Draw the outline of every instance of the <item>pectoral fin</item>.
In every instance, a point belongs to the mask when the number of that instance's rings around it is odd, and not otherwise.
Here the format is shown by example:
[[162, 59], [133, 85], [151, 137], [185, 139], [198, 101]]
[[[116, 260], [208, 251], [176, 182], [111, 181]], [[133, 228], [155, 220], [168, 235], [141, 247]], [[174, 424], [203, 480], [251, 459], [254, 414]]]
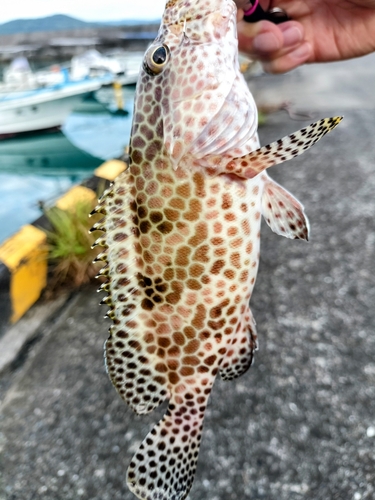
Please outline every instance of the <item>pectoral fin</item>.
[[309, 223], [304, 211], [302, 204], [284, 188], [271, 179], [268, 179], [265, 183], [262, 198], [262, 214], [272, 231], [279, 235], [292, 239], [301, 239], [308, 240], [309, 228]]
[[320, 120], [292, 134], [248, 154], [241, 157], [235, 158], [228, 163], [225, 168], [225, 173], [236, 175], [243, 178], [252, 178], [254, 177], [269, 167], [282, 163], [300, 155], [312, 146], [325, 135], [336, 127], [341, 121], [343, 117], [334, 117]]

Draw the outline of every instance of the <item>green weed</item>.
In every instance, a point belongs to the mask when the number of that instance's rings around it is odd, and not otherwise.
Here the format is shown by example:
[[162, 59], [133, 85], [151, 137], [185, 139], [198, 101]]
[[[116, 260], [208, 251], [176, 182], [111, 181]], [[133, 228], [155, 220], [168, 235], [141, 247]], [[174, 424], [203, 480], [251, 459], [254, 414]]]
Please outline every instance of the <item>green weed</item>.
[[100, 251], [100, 247], [90, 248], [101, 233], [95, 232], [90, 235], [88, 231], [92, 226], [100, 217], [96, 217], [89, 218], [88, 214], [93, 210], [92, 202], [78, 202], [74, 210], [62, 210], [56, 207], [45, 209], [45, 214], [51, 226], [51, 230], [46, 230], [50, 269], [48, 289], [52, 291], [61, 288], [77, 288], [92, 281], [103, 264], [92, 262]]

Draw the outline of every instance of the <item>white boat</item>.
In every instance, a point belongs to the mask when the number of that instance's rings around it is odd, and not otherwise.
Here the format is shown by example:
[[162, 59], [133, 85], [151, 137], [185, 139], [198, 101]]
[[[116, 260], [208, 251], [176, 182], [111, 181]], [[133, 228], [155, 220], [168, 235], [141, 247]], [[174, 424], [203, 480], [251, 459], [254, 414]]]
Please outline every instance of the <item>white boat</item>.
[[[90, 50], [80, 56], [73, 58], [69, 67], [62, 68], [54, 65], [47, 70], [32, 72], [26, 57], [17, 57], [4, 73], [4, 82], [0, 84], [0, 138], [19, 133], [44, 130], [62, 126], [71, 112], [82, 104], [85, 98], [99, 90], [101, 87], [110, 85], [116, 82], [121, 86], [136, 83], [138, 77], [142, 55], [137, 53], [122, 56], [121, 60], [114, 56], [103, 56], [95, 50]], [[117, 105], [121, 110], [122, 98], [119, 94]]]
[[43, 88], [14, 92], [0, 94], [0, 135], [42, 130], [61, 126], [72, 111], [87, 95], [99, 89], [103, 84], [107, 84], [113, 82], [113, 76], [104, 77], [79, 81], [66, 81], [63, 83]]
[[3, 80], [0, 84], [0, 99], [4, 94], [28, 90], [38, 89], [38, 88], [56, 85], [64, 82], [66, 76], [59, 66], [55, 65], [45, 70], [33, 72], [26, 57], [20, 56], [15, 58], [9, 66], [4, 71]]
[[112, 74], [115, 76], [123, 71], [120, 64], [116, 59], [114, 59], [104, 56], [98, 51], [95, 49], [90, 49], [82, 54], [72, 58], [70, 66], [70, 78], [73, 80], [79, 80], [83, 78], [102, 76], [108, 73]]
[[116, 82], [122, 86], [133, 85], [137, 82], [140, 69], [144, 55], [142, 52], [132, 52], [114, 51], [109, 54], [103, 55], [95, 49], [91, 49], [80, 55], [73, 57], [70, 66], [70, 75], [72, 79], [79, 79], [85, 77], [94, 77], [103, 75], [106, 71], [112, 73]]

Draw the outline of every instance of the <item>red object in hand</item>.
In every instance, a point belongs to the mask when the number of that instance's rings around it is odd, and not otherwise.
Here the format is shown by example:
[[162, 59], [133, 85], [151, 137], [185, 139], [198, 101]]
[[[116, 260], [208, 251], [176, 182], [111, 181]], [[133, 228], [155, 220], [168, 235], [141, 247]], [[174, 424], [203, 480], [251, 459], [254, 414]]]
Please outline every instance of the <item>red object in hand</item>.
[[250, 9], [244, 12], [244, 18], [243, 18], [245, 22], [254, 23], [263, 20], [267, 20], [275, 24], [279, 24], [284, 22], [290, 20], [290, 18], [285, 11], [279, 8], [275, 8], [265, 12], [259, 3], [259, 0], [255, 0]]

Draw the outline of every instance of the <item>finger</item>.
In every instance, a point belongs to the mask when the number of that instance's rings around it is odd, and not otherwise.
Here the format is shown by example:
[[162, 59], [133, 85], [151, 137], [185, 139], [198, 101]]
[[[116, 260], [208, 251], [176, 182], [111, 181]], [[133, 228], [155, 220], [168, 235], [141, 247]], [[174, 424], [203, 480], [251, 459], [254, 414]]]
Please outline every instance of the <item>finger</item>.
[[313, 51], [312, 47], [310, 43], [305, 41], [291, 49], [287, 52], [283, 52], [277, 57], [271, 60], [266, 61], [262, 61], [262, 65], [265, 71], [269, 73], [284, 73], [290, 71], [307, 62], [312, 58]]
[[284, 49], [288, 49], [297, 45], [303, 41], [305, 35], [303, 26], [299, 23], [294, 21], [289, 21], [278, 25], [265, 21], [248, 25], [240, 23], [238, 29], [239, 42], [240, 46], [240, 50], [248, 50], [254, 56], [261, 60], [273, 58], [280, 56], [280, 51]]
[[238, 9], [243, 9], [241, 10], [245, 11], [251, 7], [251, 2], [248, 0], [234, 0], [236, 5]]
[[[303, 64], [309, 60], [312, 55], [312, 46], [306, 41], [305, 32], [303, 25], [295, 21], [291, 21], [279, 25], [278, 27], [282, 35], [283, 39], [282, 47], [279, 51], [263, 56], [262, 60], [265, 71], [273, 73], [281, 73], [289, 71]], [[254, 42], [255, 46], [257, 46], [257, 41], [255, 37]]]
[[306, 62], [312, 56], [312, 49], [311, 45], [305, 42], [305, 34], [303, 26], [299, 23], [295, 21], [289, 21], [276, 26], [268, 21], [263, 21], [249, 26], [244, 23], [239, 23], [239, 50], [246, 52], [254, 58], [262, 62], [265, 70], [272, 73], [279, 73], [289, 71]]
[[242, 21], [238, 25], [238, 34], [239, 50], [248, 54], [257, 59], [262, 60], [271, 58], [281, 50], [283, 46], [283, 36], [281, 31], [277, 26], [270, 22], [266, 21], [262, 21], [255, 23], [246, 23]]

